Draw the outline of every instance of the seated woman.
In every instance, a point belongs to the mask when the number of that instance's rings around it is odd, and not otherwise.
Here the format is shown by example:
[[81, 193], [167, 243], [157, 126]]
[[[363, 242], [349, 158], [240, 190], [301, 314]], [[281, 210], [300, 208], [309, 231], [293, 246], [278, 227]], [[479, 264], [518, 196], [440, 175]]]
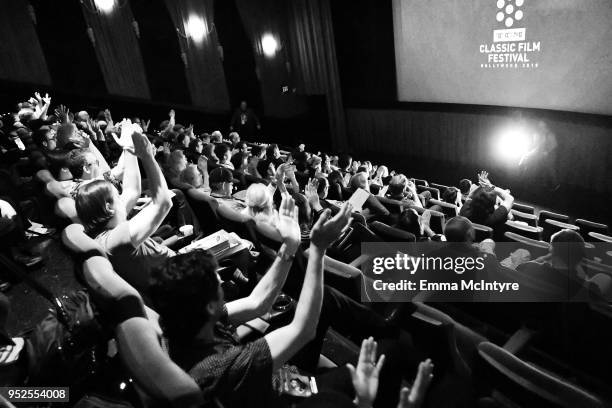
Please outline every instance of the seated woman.
[[[508, 191], [492, 185], [488, 178], [488, 173], [484, 172], [479, 174], [479, 182], [480, 186], [472, 192], [471, 198], [467, 200], [461, 209], [460, 214], [473, 222], [495, 228], [503, 225], [507, 221], [514, 202], [514, 198]], [[496, 203], [498, 196], [501, 200], [500, 205], [496, 207]]]
[[182, 171], [186, 168], [188, 163], [187, 159], [182, 150], [176, 150], [172, 151], [168, 158], [166, 165], [166, 169], [165, 174], [169, 185], [173, 188], [181, 188], [180, 176]]
[[375, 217], [384, 220], [390, 215], [389, 210], [381, 204], [381, 202], [370, 192], [367, 174], [363, 172], [359, 172], [351, 177], [349, 184], [349, 192], [353, 193], [360, 188], [370, 193], [363, 206], [364, 211], [362, 212], [366, 218]]
[[154, 151], [148, 139], [135, 131], [132, 135], [133, 145], [133, 154], [130, 146], [123, 146], [126, 153], [126, 175], [134, 175], [123, 181], [133, 180], [136, 184], [139, 192], [141, 183], [137, 157], [142, 161], [148, 180], [152, 201], [128, 221], [126, 216], [133, 208], [137, 197], [128, 197], [118, 191], [110, 182], [103, 180], [93, 181], [80, 187], [75, 199], [77, 214], [84, 226], [86, 233], [99, 243], [111, 261], [117, 273], [138, 290], [146, 294], [150, 272], [152, 268], [174, 254], [172, 250], [155, 242], [151, 236], [159, 227], [172, 207], [172, 201], [163, 175], [154, 157]]
[[186, 156], [189, 162], [193, 164], [197, 164], [199, 158], [202, 154], [204, 145], [201, 139], [196, 138], [191, 141], [187, 150]]

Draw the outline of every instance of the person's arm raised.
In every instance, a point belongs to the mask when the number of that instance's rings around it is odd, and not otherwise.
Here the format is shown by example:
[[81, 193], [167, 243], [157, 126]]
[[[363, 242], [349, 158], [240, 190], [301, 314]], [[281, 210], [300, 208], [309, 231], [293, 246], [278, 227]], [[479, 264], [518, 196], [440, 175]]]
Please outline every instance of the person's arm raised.
[[134, 139], [137, 138], [145, 137], [136, 132], [136, 128], [124, 120], [122, 123], [121, 136], [116, 142], [123, 148], [123, 152], [118, 164], [123, 166], [122, 172], [123, 176], [122, 180], [123, 186], [121, 197], [126, 209], [127, 214], [131, 211], [141, 194], [141, 179], [137, 156], [136, 156]]
[[284, 196], [279, 211], [279, 217], [277, 228], [283, 243], [273, 263], [248, 297], [229, 302], [227, 308], [230, 321], [235, 324], [239, 324], [260, 316], [269, 311], [284, 285], [288, 273], [292, 265], [294, 256], [300, 245], [300, 230], [298, 222], [298, 210], [292, 197]]
[[154, 157], [155, 153], [154, 149], [148, 139], [143, 135], [135, 132], [132, 136], [136, 156], [141, 159], [148, 181], [149, 186], [151, 193], [151, 203], [129, 220], [129, 227], [131, 243], [135, 248], [152, 235], [161, 224], [164, 219], [172, 207], [172, 203], [168, 188], [164, 177]]
[[310, 255], [308, 261], [307, 270], [295, 314], [291, 323], [268, 334], [265, 337], [272, 356], [274, 369], [278, 369], [299, 350], [315, 336], [322, 305], [323, 289], [323, 259], [327, 248], [340, 236], [342, 232], [349, 224], [351, 211], [350, 204], [345, 203], [339, 213], [334, 217], [330, 219], [330, 211], [326, 209], [312, 229], [311, 236]]

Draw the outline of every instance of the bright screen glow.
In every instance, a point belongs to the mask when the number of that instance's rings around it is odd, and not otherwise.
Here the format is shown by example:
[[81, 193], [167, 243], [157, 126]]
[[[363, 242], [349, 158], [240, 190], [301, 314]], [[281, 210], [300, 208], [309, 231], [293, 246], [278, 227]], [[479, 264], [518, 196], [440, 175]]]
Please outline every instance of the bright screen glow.
[[95, 4], [98, 9], [102, 12], [107, 14], [110, 13], [113, 9], [115, 5], [115, 0], [95, 0]]
[[497, 138], [496, 148], [497, 152], [496, 156], [510, 164], [518, 164], [521, 158], [528, 152], [531, 147], [531, 139], [526, 129], [519, 127], [509, 127], [502, 130], [499, 134]]
[[206, 23], [199, 15], [191, 14], [185, 26], [186, 32], [187, 35], [192, 38], [193, 41], [197, 42], [201, 42], [204, 38], [207, 32]]
[[263, 52], [266, 57], [273, 57], [276, 53], [278, 46], [277, 42], [273, 35], [268, 33], [269, 34], [264, 34], [262, 37], [261, 44]]

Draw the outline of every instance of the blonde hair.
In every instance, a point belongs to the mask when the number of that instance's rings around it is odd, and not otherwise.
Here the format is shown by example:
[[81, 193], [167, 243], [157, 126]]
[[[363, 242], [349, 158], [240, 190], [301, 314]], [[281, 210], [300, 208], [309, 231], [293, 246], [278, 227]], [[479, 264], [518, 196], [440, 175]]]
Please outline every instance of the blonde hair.
[[255, 219], [274, 223], [276, 213], [274, 209], [272, 193], [267, 186], [261, 183], [255, 183], [250, 185], [246, 191], [245, 200], [247, 207], [244, 212]]

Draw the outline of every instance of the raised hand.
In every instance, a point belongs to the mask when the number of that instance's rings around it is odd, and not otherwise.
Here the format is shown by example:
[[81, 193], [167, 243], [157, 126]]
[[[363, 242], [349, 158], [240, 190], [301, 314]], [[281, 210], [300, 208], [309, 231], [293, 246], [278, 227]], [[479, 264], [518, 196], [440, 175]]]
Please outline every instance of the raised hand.
[[113, 137], [116, 143], [124, 149], [128, 149], [130, 150], [134, 148], [133, 140], [132, 139], [132, 135], [136, 130], [133, 125], [130, 119], [124, 119], [119, 123], [120, 130], [121, 132], [120, 137], [117, 137], [116, 133], [113, 133]]
[[371, 337], [368, 339], [364, 339], [362, 343], [357, 368], [350, 364], [346, 364], [351, 376], [352, 382], [356, 392], [356, 403], [358, 407], [371, 407], [377, 393], [379, 381], [379, 376], [386, 356], [382, 355], [377, 361], [377, 342]]
[[434, 366], [430, 359], [427, 359], [419, 364], [417, 376], [413, 385], [412, 388], [404, 387], [400, 392], [399, 402], [396, 408], [418, 408], [422, 405], [427, 389], [433, 378], [433, 370]]
[[134, 152], [137, 157], [141, 159], [148, 157], [153, 157], [155, 153], [153, 152], [155, 151], [153, 146], [145, 135], [137, 132], [132, 132], [130, 139], [131, 139], [134, 148]]
[[308, 184], [305, 187], [305, 195], [312, 209], [318, 210], [321, 206], [320, 203], [320, 199], [318, 193], [318, 180], [315, 178], [309, 180]]
[[142, 122], [142, 126], [143, 132], [147, 132], [150, 125], [151, 120], [149, 119], [145, 121], [144, 119]]
[[338, 239], [344, 230], [349, 224], [351, 220], [352, 205], [348, 202], [345, 202], [338, 213], [332, 218], [330, 218], [331, 211], [328, 209], [323, 212], [314, 226], [311, 231], [311, 245], [313, 245], [321, 250], [325, 250], [334, 242]]
[[282, 200], [279, 210], [279, 215], [276, 227], [283, 241], [289, 248], [287, 248], [293, 252], [295, 252], [300, 244], [301, 240], [301, 233], [298, 220], [299, 209], [295, 205], [294, 199], [288, 195], [285, 195]]
[[478, 175], [479, 185], [482, 187], [492, 187], [492, 183], [490, 181], [488, 177], [489, 176], [488, 172], [484, 171], [481, 171]]
[[68, 108], [64, 105], [60, 105], [54, 110], [55, 115], [59, 118], [61, 123], [69, 123], [70, 121], [69, 116], [70, 112]]
[[51, 98], [47, 92], [44, 97], [42, 99], [44, 103], [48, 106], [51, 104]]

